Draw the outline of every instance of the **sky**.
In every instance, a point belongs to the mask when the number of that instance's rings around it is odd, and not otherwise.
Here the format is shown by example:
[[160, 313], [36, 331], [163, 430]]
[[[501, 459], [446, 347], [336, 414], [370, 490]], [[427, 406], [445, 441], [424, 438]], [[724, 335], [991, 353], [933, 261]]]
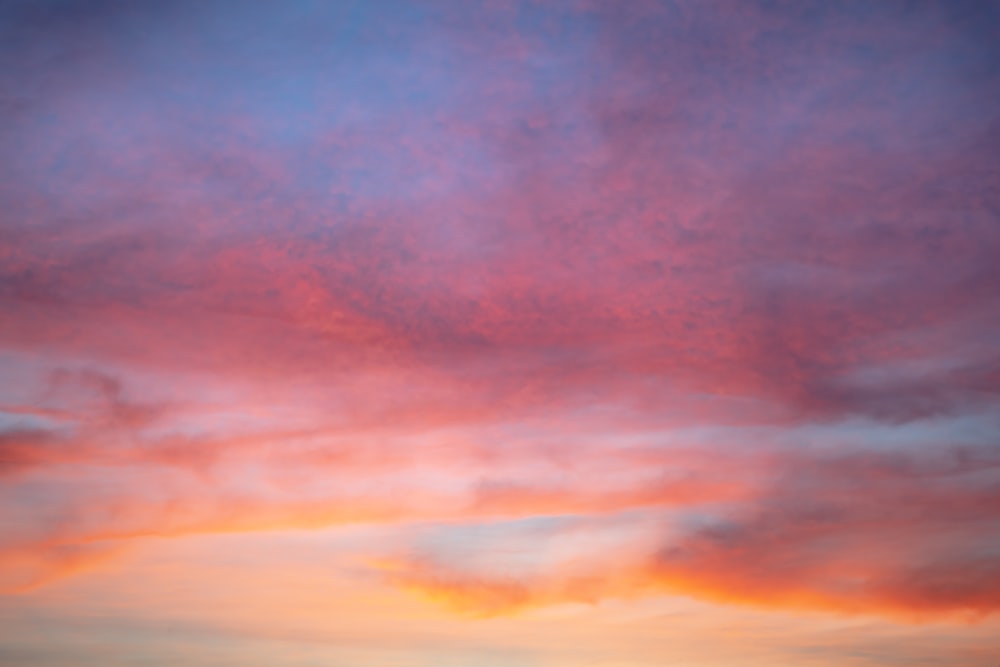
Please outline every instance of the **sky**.
[[0, 666], [383, 667], [995, 667], [1000, 657], [1000, 8], [996, 2], [749, 0], [175, 0], [0, 0]]

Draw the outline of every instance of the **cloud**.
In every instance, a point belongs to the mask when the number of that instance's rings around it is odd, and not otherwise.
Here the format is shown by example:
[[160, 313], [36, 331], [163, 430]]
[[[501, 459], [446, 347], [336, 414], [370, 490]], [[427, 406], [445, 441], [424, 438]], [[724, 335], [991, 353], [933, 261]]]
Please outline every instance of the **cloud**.
[[409, 554], [383, 563], [387, 579], [402, 588], [418, 592], [461, 613], [482, 616], [504, 615], [532, 608], [565, 603], [597, 603], [605, 599], [681, 595], [714, 602], [772, 608], [880, 615], [908, 621], [953, 618], [973, 620], [1000, 610], [1000, 573], [994, 565], [1000, 544], [995, 540], [998, 462], [993, 450], [944, 449], [933, 455], [878, 455], [789, 456], [775, 485], [756, 498], [700, 513], [700, 518], [687, 528], [662, 521], [659, 530], [671, 536], [657, 548], [646, 541], [604, 544], [520, 574], [504, 575], [502, 561], [479, 569], [453, 554]]
[[[7, 313], [0, 336], [12, 349], [89, 356], [160, 369], [206, 371], [257, 381], [345, 386], [361, 375], [376, 376], [393, 399], [377, 402], [357, 388], [344, 390], [369, 419], [418, 420], [430, 410], [460, 421], [510, 417], [601, 399], [661, 414], [693, 393], [754, 399], [762, 419], [834, 419], [855, 414], [897, 421], [992, 407], [996, 400], [992, 347], [968, 359], [964, 343], [996, 331], [996, 319], [970, 317], [995, 308], [996, 191], [984, 183], [993, 166], [985, 148], [996, 131], [967, 96], [986, 94], [958, 60], [986, 47], [963, 40], [964, 18], [933, 7], [901, 19], [895, 9], [846, 11], [826, 20], [759, 7], [741, 9], [741, 19], [665, 6], [660, 9], [534, 10], [539, 24], [517, 47], [458, 11], [456, 26], [427, 28], [442, 37], [443, 51], [423, 54], [438, 106], [389, 106], [393, 93], [343, 81], [373, 120], [348, 119], [315, 90], [286, 110], [304, 122], [329, 112], [327, 125], [303, 125], [314, 145], [286, 145], [273, 100], [255, 98], [242, 82], [270, 72], [257, 54], [228, 65], [238, 91], [205, 99], [195, 115], [218, 130], [206, 152], [200, 128], [183, 125], [179, 101], [154, 108], [146, 82], [176, 83], [177, 66], [154, 40], [138, 50], [136, 69], [122, 72], [120, 89], [76, 88], [41, 100], [62, 120], [47, 131], [22, 124], [15, 155], [38, 157], [49, 140], [82, 169], [76, 184], [45, 197], [45, 179], [62, 179], [52, 161], [10, 175], [20, 189], [5, 196], [3, 296]], [[393, 199], [405, 181], [392, 165], [446, 180], [463, 149], [470, 183]], [[942, 363], [943, 370], [857, 385], [858, 371], [907, 361]], [[923, 349], [898, 340], [944, 323], [953, 327], [948, 340]], [[365, 52], [359, 62], [413, 92], [401, 69]], [[488, 87], [486, 73], [502, 77], [489, 87], [492, 114], [463, 89], [439, 88], [449, 76], [474, 91]], [[918, 86], [971, 103], [943, 108], [911, 91]], [[102, 60], [74, 65], [85, 80], [100, 81], [109, 65]], [[104, 145], [129, 168], [88, 168]], [[111, 124], [123, 104], [144, 104], [127, 128]], [[291, 20], [273, 38], [287, 44], [305, 26]], [[535, 91], [543, 80], [567, 87], [556, 98]], [[323, 76], [315, 62], [301, 76], [318, 88]], [[932, 36], [941, 44], [930, 56], [914, 49]], [[119, 18], [136, 30], [148, 19], [125, 13]], [[180, 29], [176, 17], [158, 28], [167, 38]], [[871, 47], [861, 36], [880, 33], [881, 47]], [[213, 80], [205, 73], [192, 82], [201, 91]], [[91, 150], [77, 142], [82, 134], [97, 137]], [[193, 52], [222, 57], [200, 41]], [[255, 119], [238, 131], [238, 112]], [[245, 20], [264, 22], [258, 7]]]
[[[1000, 228], [998, 220], [995, 11], [971, 2], [889, 4], [589, 2], [272, 4], [178, 3], [154, 10], [117, 3], [18, 3], [0, 11], [0, 374], [21, 363], [30, 382], [0, 382], [0, 579], [7, 590], [40, 585], [106, 561], [123, 545], [154, 537], [376, 523], [401, 530], [566, 516], [617, 525], [636, 515], [657, 517], [635, 538], [565, 544], [559, 531], [532, 536], [566, 550], [531, 569], [504, 571], [503, 549], [465, 567], [445, 548], [386, 559], [385, 578], [473, 616], [649, 595], [682, 595], [728, 604], [938, 620], [992, 614], [998, 608], [996, 410], [1000, 401]], [[839, 446], [817, 446], [803, 433], [823, 428]]]
[[59, 581], [68, 577], [75, 576], [103, 568], [110, 567], [129, 550], [129, 543], [99, 543], [95, 544], [61, 544], [35, 545], [16, 549], [6, 548], [0, 549], [0, 594], [27, 594], [39, 588]]

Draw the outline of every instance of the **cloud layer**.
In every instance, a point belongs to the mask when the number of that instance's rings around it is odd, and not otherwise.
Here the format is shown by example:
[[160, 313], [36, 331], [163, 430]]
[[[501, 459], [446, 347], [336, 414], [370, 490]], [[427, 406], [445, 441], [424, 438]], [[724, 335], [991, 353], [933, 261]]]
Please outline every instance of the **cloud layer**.
[[925, 621], [981, 620], [1000, 608], [1000, 199], [1000, 79], [996, 6], [977, 2], [844, 3], [504, 2], [173, 3], [164, 7], [55, 0], [5, 3], [0, 10], [0, 465], [0, 589], [29, 597], [46, 585], [120, 563], [137, 545], [201, 535], [375, 524], [400, 542], [357, 552], [377, 583], [423, 593], [460, 612], [486, 618], [562, 605], [685, 596], [715, 604]]

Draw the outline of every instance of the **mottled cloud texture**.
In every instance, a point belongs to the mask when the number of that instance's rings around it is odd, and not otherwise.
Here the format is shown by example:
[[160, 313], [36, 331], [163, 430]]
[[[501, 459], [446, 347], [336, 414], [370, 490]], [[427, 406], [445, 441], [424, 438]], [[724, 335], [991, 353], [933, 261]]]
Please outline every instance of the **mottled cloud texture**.
[[[7, 0], [0, 2], [0, 593], [0, 664], [183, 664], [617, 665], [813, 665], [995, 665], [1000, 585], [1000, 7], [990, 2], [474, 0], [306, 2]], [[581, 636], [557, 646], [539, 638]], [[178, 641], [156, 629], [170, 621]]]

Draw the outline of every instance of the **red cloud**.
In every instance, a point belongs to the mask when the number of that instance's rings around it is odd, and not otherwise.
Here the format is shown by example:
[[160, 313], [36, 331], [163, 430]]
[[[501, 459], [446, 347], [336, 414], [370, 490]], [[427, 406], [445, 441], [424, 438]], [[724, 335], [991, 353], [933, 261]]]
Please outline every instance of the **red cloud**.
[[[10, 360], [117, 371], [57, 372], [36, 394], [12, 381], [2, 385], [0, 579], [12, 589], [101, 559], [105, 544], [155, 535], [313, 527], [356, 522], [446, 521], [670, 510], [701, 520], [653, 549], [517, 579], [455, 571], [423, 557], [390, 570], [390, 578], [481, 613], [625, 595], [676, 593], [735, 603], [909, 616], [993, 613], [997, 606], [997, 468], [992, 449], [895, 441], [901, 459], [862, 452], [890, 446], [864, 430], [954, 418], [955, 442], [995, 440], [1000, 390], [1000, 242], [994, 36], [948, 4], [901, 11], [890, 4], [863, 11], [819, 7], [645, 3], [529, 3], [510, 12], [469, 2], [426, 10], [425, 21], [371, 21], [362, 33], [374, 45], [346, 58], [327, 22], [272, 21], [263, 6], [238, 13], [275, 48], [256, 53], [257, 40], [217, 36], [195, 5], [181, 3], [141, 28], [119, 31], [109, 4], [83, 24], [65, 9], [13, 10], [0, 55], [9, 94], [0, 104], [0, 372]], [[835, 457], [768, 443], [755, 433], [760, 426], [801, 429], [842, 426], [850, 449]], [[689, 427], [741, 428], [742, 449], [686, 439]], [[156, 399], [158, 382], [185, 400]]]

